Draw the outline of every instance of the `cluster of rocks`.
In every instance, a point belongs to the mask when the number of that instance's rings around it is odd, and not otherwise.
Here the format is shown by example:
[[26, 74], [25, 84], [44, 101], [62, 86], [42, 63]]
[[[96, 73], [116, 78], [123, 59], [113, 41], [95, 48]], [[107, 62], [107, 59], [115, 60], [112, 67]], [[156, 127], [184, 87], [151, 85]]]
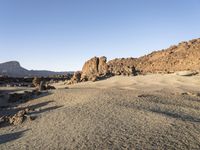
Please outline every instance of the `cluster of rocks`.
[[21, 110], [17, 112], [12, 115], [6, 115], [1, 117], [0, 120], [0, 124], [7, 124], [5, 123], [9, 124], [16, 125], [22, 124], [25, 120], [29, 119], [27, 120], [33, 120], [37, 117], [33, 116], [27, 114], [31, 111], [27, 108], [23, 110]]
[[123, 58], [119, 59], [115, 59], [108, 62], [109, 70], [113, 75], [123, 75], [127, 76], [136, 75], [138, 74], [138, 72], [135, 67], [135, 63], [132, 63], [136, 60], [134, 58], [130, 58], [124, 59], [126, 58]]
[[128, 76], [132, 75], [152, 73], [173, 73], [179, 71], [183, 71], [187, 70], [192, 71], [200, 71], [200, 39], [196, 39], [186, 42], [182, 42], [175, 46], [171, 46], [170, 48], [159, 51], [152, 52], [151, 54], [142, 57], [136, 58], [126, 58], [114, 59], [108, 62], [107, 61], [106, 57], [95, 57], [87, 61], [80, 72], [76, 72], [68, 83], [70, 84], [87, 81], [95, 81], [104, 78], [117, 75], [128, 75]]
[[81, 80], [82, 81], [89, 81], [87, 80], [92, 81], [90, 80], [95, 81], [99, 78], [104, 77], [108, 74], [109, 74], [107, 62], [107, 58], [103, 56], [104, 57], [97, 58], [99, 57], [95, 57], [87, 61], [84, 65], [82, 69]]
[[[49, 84], [58, 83], [60, 81], [70, 80], [72, 78], [72, 74], [70, 73], [66, 74], [68, 75], [63, 76], [47, 77], [34, 77], [36, 78], [28, 77], [9, 77], [4, 75], [0, 75], [0, 86], [3, 87], [34, 87], [38, 85], [39, 83], [40, 85], [40, 81], [45, 81], [46, 86], [48, 86], [47, 89], [48, 88], [53, 88], [49, 86], [48, 87]], [[33, 82], [34, 79], [34, 84]], [[37, 80], [39, 81], [36, 81]]]
[[48, 84], [41, 78], [35, 77], [32, 82], [32, 83], [34, 86], [35, 88], [36, 86], [36, 90], [41, 91], [46, 90], [50, 90], [57, 89], [55, 87]]
[[93, 82], [101, 79], [106, 78], [117, 75], [128, 75], [128, 76], [132, 75], [136, 75], [136, 71], [134, 66], [132, 65], [127, 65], [120, 62], [121, 63], [107, 63], [107, 58], [104, 56], [100, 57], [96, 57], [89, 59], [91, 60], [86, 61], [82, 69], [82, 71], [75, 72], [72, 78], [68, 82], [68, 84], [72, 84], [80, 82], [90, 81], [94, 81]]
[[67, 81], [67, 84], [73, 84], [81, 82], [81, 73], [82, 72], [78, 71], [76, 72], [75, 72], [71, 79]]
[[5, 101], [9, 102], [0, 106], [1, 109], [6, 109], [7, 112], [8, 110], [8, 114], [1, 117], [0, 118], [0, 125], [4, 124], [8, 124], [17, 125], [23, 123], [26, 119], [30, 120], [34, 120], [35, 118], [35, 116], [28, 115], [29, 112], [31, 112], [33, 111], [28, 108], [16, 111], [19, 108], [14, 108], [13, 105], [14, 103], [14, 106], [19, 103], [23, 103], [28, 101], [42, 94], [44, 92], [40, 92], [44, 90], [54, 89], [56, 88], [47, 84], [40, 78], [34, 78], [34, 79], [32, 82], [33, 86], [35, 86], [35, 89], [27, 91], [22, 91], [1, 93], [0, 97], [7, 100]]

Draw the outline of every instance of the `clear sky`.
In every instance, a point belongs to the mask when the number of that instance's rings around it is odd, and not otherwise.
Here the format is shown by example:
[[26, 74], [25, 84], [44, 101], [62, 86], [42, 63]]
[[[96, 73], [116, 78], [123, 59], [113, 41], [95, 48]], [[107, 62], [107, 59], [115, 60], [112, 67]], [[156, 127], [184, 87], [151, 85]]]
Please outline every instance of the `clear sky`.
[[21, 65], [29, 69], [42, 69], [58, 71], [73, 70], [80, 70], [84, 62], [88, 59], [94, 56], [107, 56], [108, 59], [119, 57], [137, 57], [148, 53], [154, 50], [162, 49], [186, 40], [200, 37], [200, 0], [0, 0], [0, 62], [15, 60], [19, 61]]

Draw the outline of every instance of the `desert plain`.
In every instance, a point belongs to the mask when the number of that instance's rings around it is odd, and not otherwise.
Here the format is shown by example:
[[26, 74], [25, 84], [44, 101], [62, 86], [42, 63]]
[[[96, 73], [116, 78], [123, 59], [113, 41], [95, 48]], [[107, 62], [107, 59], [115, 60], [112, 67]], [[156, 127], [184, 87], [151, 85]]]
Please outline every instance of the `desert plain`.
[[[175, 149], [179, 150], [186, 149], [200, 149], [200, 75], [188, 76], [182, 76], [175, 74], [153, 74], [134, 76], [116, 76], [103, 80], [95, 82], [90, 81], [70, 85], [66, 85], [62, 82], [54, 83], [56, 90], [49, 90], [37, 97], [26, 102], [13, 104], [10, 110], [5, 109], [1, 109], [0, 115], [6, 114], [6, 111], [19, 110], [27, 108], [33, 110], [27, 114], [35, 117], [35, 120], [25, 120], [21, 125], [2, 125], [0, 128], [0, 149], [5, 150], [14, 149], [18, 150], [37, 149], [88, 149], [146, 149], [150, 150], [161, 149]], [[1, 92], [32, 90], [28, 88], [25, 89], [17, 87], [0, 88]], [[7, 102], [1, 98], [1, 104]]]

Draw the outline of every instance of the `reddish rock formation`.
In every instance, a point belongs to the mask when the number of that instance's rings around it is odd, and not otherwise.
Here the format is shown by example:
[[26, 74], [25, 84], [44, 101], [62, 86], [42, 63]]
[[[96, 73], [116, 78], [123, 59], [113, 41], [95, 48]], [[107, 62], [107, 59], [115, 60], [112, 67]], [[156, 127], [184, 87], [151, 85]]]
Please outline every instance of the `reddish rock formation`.
[[107, 77], [114, 75], [134, 75], [135, 73], [135, 68], [133, 64], [131, 62], [130, 66], [128, 63], [121, 62], [121, 60], [119, 61], [112, 61], [109, 63], [107, 63], [107, 59], [104, 55], [103, 57], [95, 57], [87, 61], [84, 65], [82, 70], [81, 81], [85, 81], [89, 80], [94, 81], [98, 80], [98, 78], [102, 78]]
[[71, 81], [70, 79], [67, 84], [72, 84], [77, 83], [81, 81], [81, 73], [82, 72], [79, 71], [75, 72], [72, 78], [71, 77]]
[[171, 46], [170, 48], [159, 51], [152, 52], [151, 54], [143, 56], [139, 58], [129, 58], [123, 59], [125, 58], [119, 59], [115, 59], [108, 62], [109, 67], [110, 66], [115, 66], [121, 64], [123, 64], [123, 66], [135, 66], [136, 70], [140, 71], [142, 74], [151, 73], [172, 73], [176, 71], [182, 71], [187, 70], [196, 71], [200, 70], [200, 39], [195, 39], [188, 42], [182, 42], [175, 46]]
[[176, 46], [171, 46], [170, 48], [162, 50], [163, 51], [157, 51], [150, 54], [149, 55], [138, 58], [139, 63], [135, 66], [142, 72], [145, 73], [152, 72], [150, 73], [155, 73], [159, 72], [168, 73], [177, 71], [190, 70], [200, 70], [200, 39], [196, 39], [188, 42], [184, 42], [180, 43]]
[[93, 80], [93, 81], [97, 80], [97, 78], [106, 76], [108, 73], [108, 66], [106, 62], [107, 60], [107, 58], [103, 56], [104, 57], [97, 58], [99, 57], [95, 57], [87, 61], [84, 65], [82, 69], [81, 81]]
[[104, 56], [99, 58], [98, 71], [99, 75], [102, 76], [106, 75], [108, 72], [109, 74], [107, 62], [107, 58]]
[[123, 58], [121, 59], [115, 59], [108, 62], [109, 70], [113, 75], [136, 75], [135, 64], [136, 66], [136, 59], [132, 58], [126, 58], [128, 59]]
[[139, 73], [143, 74], [150, 73], [172, 73], [176, 71], [182, 71], [186, 70], [195, 71], [199, 71], [200, 69], [200, 39], [195, 39], [188, 42], [183, 42], [179, 44], [176, 46], [171, 46], [170, 48], [159, 51], [152, 52], [151, 54], [138, 58], [126, 58], [116, 59], [112, 60], [107, 63], [106, 61], [107, 61], [106, 57], [95, 57], [87, 61], [84, 65], [82, 69], [82, 73], [77, 74], [79, 75], [74, 75], [74, 76], [70, 82], [70, 84], [89, 80], [91, 81], [95, 81], [101, 78], [108, 77], [114, 75], [135, 75]]

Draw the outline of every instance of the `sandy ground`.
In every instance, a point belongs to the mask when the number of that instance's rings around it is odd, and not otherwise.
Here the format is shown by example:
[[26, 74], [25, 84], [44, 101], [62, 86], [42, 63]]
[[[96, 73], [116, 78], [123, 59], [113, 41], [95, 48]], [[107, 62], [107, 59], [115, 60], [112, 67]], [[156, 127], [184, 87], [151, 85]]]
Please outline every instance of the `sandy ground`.
[[127, 77], [117, 76], [103, 81], [82, 83], [74, 85], [68, 86], [68, 89], [63, 89], [67, 86], [62, 83], [54, 84], [58, 89], [50, 92], [46, 95], [19, 105], [18, 107], [26, 107], [30, 106], [35, 108], [34, 115], [38, 115], [35, 121], [25, 121], [23, 124], [15, 126], [5, 126], [0, 128], [0, 149], [10, 150], [15, 149], [48, 149], [52, 150], [57, 149], [146, 149], [150, 150], [161, 149], [200, 149], [200, 95], [197, 94], [200, 92], [200, 75], [189, 77], [183, 77], [175, 75], [144, 75], [146, 76]]

